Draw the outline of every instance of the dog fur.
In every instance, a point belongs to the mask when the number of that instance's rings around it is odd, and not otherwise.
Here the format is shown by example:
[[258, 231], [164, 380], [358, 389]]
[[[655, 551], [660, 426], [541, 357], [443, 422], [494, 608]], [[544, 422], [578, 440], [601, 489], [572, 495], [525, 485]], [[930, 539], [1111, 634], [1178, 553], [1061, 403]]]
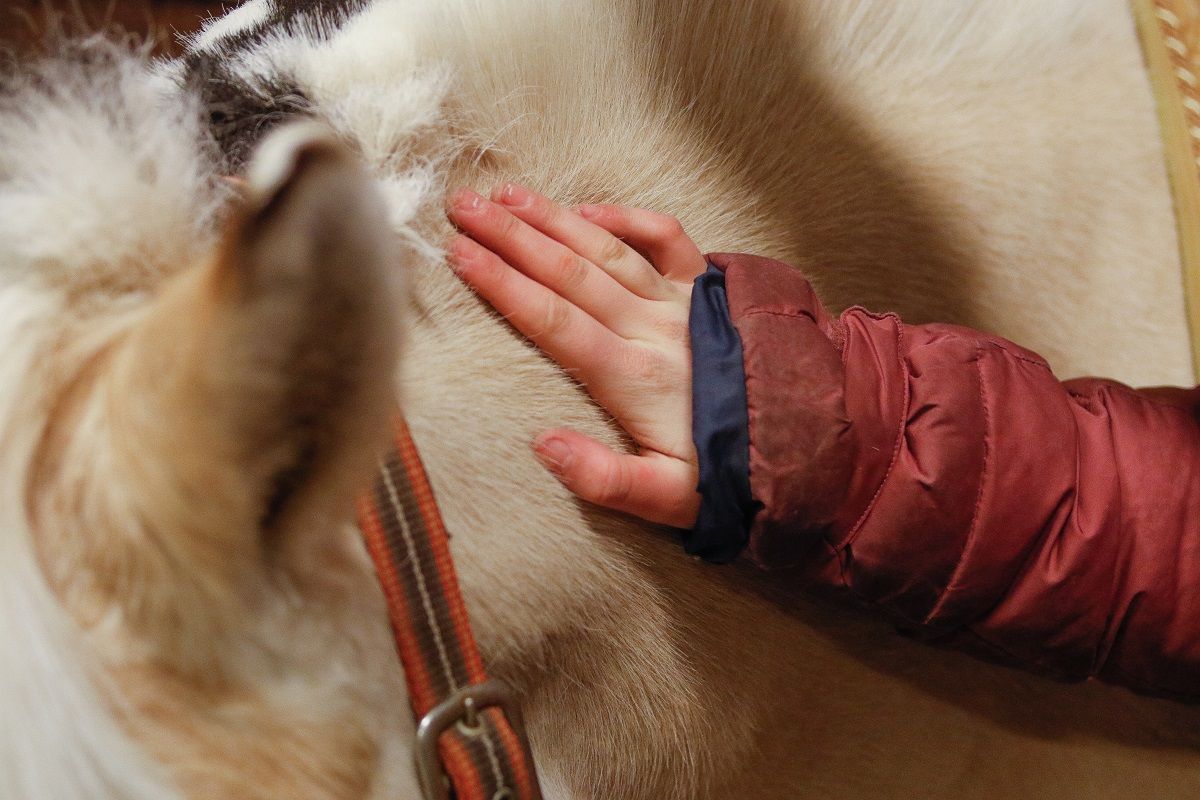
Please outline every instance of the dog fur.
[[[834, 307], [855, 303], [992, 329], [1045, 354], [1064, 376], [1094, 372], [1136, 383], [1193, 384], [1170, 200], [1149, 90], [1128, 14], [1119, 1], [975, 2], [445, 0], [251, 1], [205, 27], [178, 62], [156, 62], [96, 39], [13, 74], [0, 93], [0, 636], [0, 798], [416, 798], [409, 756], [411, 725], [380, 595], [350, 520], [349, 494], [369, 477], [391, 389], [398, 393], [442, 505], [473, 623], [490, 669], [519, 689], [548, 800], [641, 798], [1193, 796], [1200, 787], [1197, 711], [1094, 684], [1064, 685], [902, 639], [868, 615], [801, 594], [795, 577], [705, 566], [682, 557], [671, 534], [576, 502], [533, 460], [527, 444], [540, 429], [565, 423], [619, 446], [622, 436], [576, 384], [473, 298], [441, 261], [446, 187], [523, 180], [562, 202], [624, 202], [675, 214], [704, 250], [743, 250], [784, 258], [805, 270]], [[296, 117], [316, 119], [331, 135], [278, 125]], [[220, 179], [249, 165], [244, 193]]]

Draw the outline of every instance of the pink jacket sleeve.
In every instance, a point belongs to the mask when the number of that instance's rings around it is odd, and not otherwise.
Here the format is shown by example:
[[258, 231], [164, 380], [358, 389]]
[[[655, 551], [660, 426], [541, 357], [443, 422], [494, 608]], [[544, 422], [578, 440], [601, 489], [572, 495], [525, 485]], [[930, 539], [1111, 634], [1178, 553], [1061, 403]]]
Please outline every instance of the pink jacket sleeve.
[[1200, 699], [1200, 395], [1196, 390], [1134, 390], [1109, 380], [1058, 381], [1041, 357], [1001, 338], [951, 325], [907, 326], [895, 316], [852, 309], [835, 319], [827, 314], [800, 273], [769, 259], [718, 254], [709, 260], [724, 272], [730, 316], [742, 343], [748, 412], [750, 488], [756, 510], [750, 531], [747, 554], [763, 566], [806, 565], [818, 583], [843, 589], [931, 635], [1063, 678], [1101, 677], [1150, 692], [1180, 698]]

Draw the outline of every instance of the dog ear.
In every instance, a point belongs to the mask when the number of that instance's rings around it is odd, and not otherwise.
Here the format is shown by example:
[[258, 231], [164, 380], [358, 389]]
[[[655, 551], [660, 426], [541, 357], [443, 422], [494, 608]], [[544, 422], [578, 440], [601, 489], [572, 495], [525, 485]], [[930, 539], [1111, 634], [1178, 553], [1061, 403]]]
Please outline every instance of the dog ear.
[[190, 568], [220, 572], [298, 545], [286, 535], [292, 531], [332, 530], [334, 520], [349, 518], [353, 493], [366, 484], [388, 431], [398, 347], [401, 267], [382, 202], [370, 178], [352, 155], [320, 127], [308, 124], [282, 129], [267, 140], [252, 164], [220, 248], [211, 263], [177, 279], [132, 332], [116, 366], [123, 395], [144, 408], [142, 414], [126, 415], [126, 441], [138, 450], [123, 461], [134, 462], [160, 531], [189, 531], [164, 543], [180, 550], [174, 559]]
[[245, 206], [233, 220], [210, 277], [212, 312], [204, 362], [210, 399], [236, 451], [236, 464], [259, 490], [260, 524], [266, 529], [287, 524], [288, 515], [301, 512], [312, 494], [345, 498], [369, 471], [381, 438], [386, 439], [398, 345], [400, 301], [394, 284], [402, 275], [383, 205], [369, 177], [351, 155], [318, 126], [303, 125], [279, 132], [266, 143], [250, 166]]

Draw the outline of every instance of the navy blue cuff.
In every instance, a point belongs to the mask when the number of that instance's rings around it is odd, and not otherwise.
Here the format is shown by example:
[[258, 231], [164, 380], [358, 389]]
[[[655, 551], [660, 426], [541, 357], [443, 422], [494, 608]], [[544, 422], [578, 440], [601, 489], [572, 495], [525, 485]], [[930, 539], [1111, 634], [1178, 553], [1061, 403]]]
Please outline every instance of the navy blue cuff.
[[747, 543], [753, 508], [749, 479], [749, 429], [742, 345], [729, 313], [724, 273], [710, 264], [707, 271], [695, 279], [689, 317], [692, 360], [693, 436], [699, 459], [699, 490], [702, 500], [695, 528], [684, 534], [684, 546], [687, 552], [715, 563], [731, 562]]

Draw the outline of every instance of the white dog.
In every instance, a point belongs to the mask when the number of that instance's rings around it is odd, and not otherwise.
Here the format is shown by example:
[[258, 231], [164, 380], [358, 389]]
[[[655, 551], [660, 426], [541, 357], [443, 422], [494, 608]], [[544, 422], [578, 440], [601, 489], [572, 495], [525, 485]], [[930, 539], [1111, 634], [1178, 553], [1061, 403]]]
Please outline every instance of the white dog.
[[[1137, 383], [1192, 383], [1173, 222], [1152, 103], [1129, 16], [1118, 1], [714, 0], [252, 0], [209, 24], [178, 62], [155, 63], [95, 41], [7, 78], [0, 96], [0, 798], [415, 798], [407, 706], [379, 590], [351, 520], [350, 501], [386, 437], [386, 409], [397, 391], [440, 498], [477, 635], [491, 670], [519, 688], [547, 799], [1194, 797], [1200, 790], [1200, 711], [1094, 684], [1063, 685], [902, 639], [868, 615], [804, 597], [792, 576], [704, 566], [684, 559], [672, 535], [578, 504], [534, 462], [527, 444], [538, 430], [565, 423], [618, 445], [620, 434], [574, 383], [478, 302], [441, 262], [444, 188], [520, 179], [562, 202], [624, 202], [675, 214], [704, 249], [755, 251], [803, 267], [834, 307], [852, 302], [991, 329], [1043, 353], [1065, 375], [1093, 372]], [[287, 127], [278, 123], [311, 116], [337, 137]], [[221, 179], [248, 170], [244, 191]]]

